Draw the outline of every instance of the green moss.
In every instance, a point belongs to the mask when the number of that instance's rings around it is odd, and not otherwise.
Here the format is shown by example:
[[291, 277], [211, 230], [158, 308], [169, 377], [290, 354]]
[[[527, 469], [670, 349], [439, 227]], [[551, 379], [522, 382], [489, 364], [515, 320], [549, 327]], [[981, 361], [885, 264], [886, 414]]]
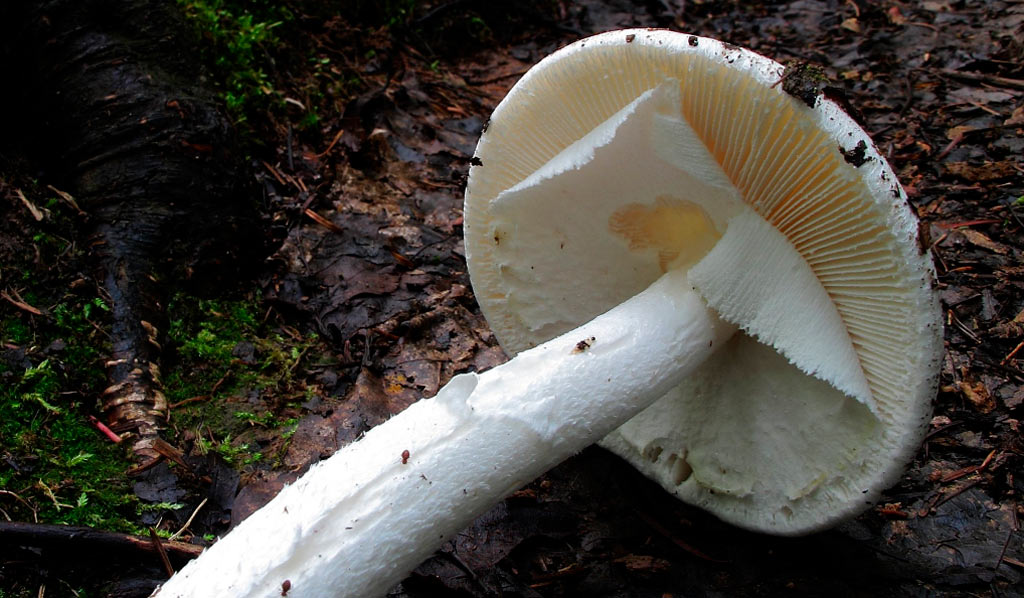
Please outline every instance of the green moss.
[[[179, 295], [169, 305], [171, 321], [164, 379], [166, 394], [171, 405], [182, 404], [173, 411], [173, 420], [178, 428], [194, 431], [199, 453], [218, 453], [224, 460], [241, 469], [264, 460], [263, 449], [253, 440], [254, 432], [294, 428], [298, 419], [280, 413], [282, 405], [287, 409], [288, 403], [305, 399], [305, 386], [295, 377], [296, 370], [312, 349], [323, 350], [316, 335], [286, 335], [262, 323], [262, 302], [257, 293], [237, 299], [208, 300]], [[255, 403], [247, 398], [256, 395]]]
[[179, 5], [205, 42], [204, 49], [221, 87], [221, 93], [229, 110], [238, 123], [245, 121], [251, 111], [264, 108], [270, 103], [280, 99], [265, 68], [272, 63], [268, 54], [280, 44], [276, 31], [295, 17], [283, 3], [265, 0], [178, 0]]
[[107, 306], [91, 292], [95, 287], [80, 284], [77, 292], [68, 291], [67, 279], [82, 271], [82, 249], [67, 240], [75, 237], [76, 212], [38, 185], [26, 184], [21, 189], [34, 204], [48, 206], [47, 218], [10, 233], [11, 243], [20, 243], [23, 249], [8, 256], [5, 266], [22, 274], [17, 292], [24, 303], [40, 310], [40, 314], [13, 308], [9, 302], [0, 302], [0, 447], [5, 466], [0, 467], [0, 509], [13, 520], [92, 526], [117, 531], [137, 532], [133, 522], [136, 500], [124, 472], [131, 466], [124, 448], [107, 440], [88, 419], [98, 414], [96, 396], [105, 383], [102, 357], [110, 351], [105, 333]]

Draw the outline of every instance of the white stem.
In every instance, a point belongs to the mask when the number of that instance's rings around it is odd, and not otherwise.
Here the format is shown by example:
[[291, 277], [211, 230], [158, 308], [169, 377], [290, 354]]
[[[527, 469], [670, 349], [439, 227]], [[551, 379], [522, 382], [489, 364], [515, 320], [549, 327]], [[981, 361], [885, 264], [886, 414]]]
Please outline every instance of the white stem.
[[669, 272], [642, 293], [592, 321], [483, 374], [458, 375], [432, 399], [423, 399], [318, 465], [187, 566], [153, 595], [162, 598], [277, 597], [287, 579], [291, 598], [340, 596], [364, 598], [383, 595], [437, 548], [505, 496], [602, 437], [662, 396], [726, 340], [735, 328], [720, 321], [686, 282], [685, 273]]

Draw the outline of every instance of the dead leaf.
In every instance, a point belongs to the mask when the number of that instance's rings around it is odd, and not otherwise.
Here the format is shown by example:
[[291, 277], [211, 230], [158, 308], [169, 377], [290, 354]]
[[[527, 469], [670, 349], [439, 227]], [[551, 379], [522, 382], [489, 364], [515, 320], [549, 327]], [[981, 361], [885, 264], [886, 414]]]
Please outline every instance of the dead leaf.
[[994, 241], [982, 233], [968, 228], [958, 230], [971, 244], [988, 250], [1001, 255], [1009, 254], [1010, 248]]
[[995, 401], [986, 386], [980, 382], [971, 383], [967, 381], [960, 381], [958, 384], [959, 388], [964, 395], [970, 402], [980, 413], [985, 414], [989, 413], [995, 409]]
[[1008, 409], [1015, 409], [1021, 405], [1024, 401], [1024, 386], [1016, 390], [1012, 397], [1004, 401]]
[[656, 573], [665, 571], [671, 568], [671, 563], [667, 560], [647, 555], [640, 555], [631, 554], [615, 559], [613, 562], [623, 564], [629, 571]]
[[840, 25], [841, 28], [857, 33], [861, 31], [860, 25], [858, 19], [854, 17], [852, 17], [843, 21]]
[[1011, 321], [1001, 323], [994, 327], [993, 332], [998, 336], [1002, 338], [1014, 338], [1024, 336], [1024, 310], [1021, 310]]
[[946, 135], [947, 139], [953, 140], [966, 134], [974, 130], [974, 127], [969, 126], [965, 125], [960, 125], [951, 128], [947, 130]]
[[891, 23], [898, 25], [902, 25], [907, 22], [906, 18], [903, 16], [898, 6], [891, 6], [887, 12], [887, 15]]
[[996, 180], [1005, 178], [1015, 176], [1018, 172], [1013, 161], [989, 162], [980, 165], [976, 165], [965, 162], [949, 162], [944, 165], [946, 170], [951, 174], [962, 178], [969, 181], [979, 182]]
[[36, 221], [41, 221], [46, 217], [47, 211], [39, 208], [32, 203], [24, 194], [20, 189], [15, 189], [15, 193], [20, 200], [30, 212]]
[[1013, 112], [1011, 116], [1004, 122], [1004, 125], [1009, 126], [1015, 126], [1024, 124], [1024, 105], [1016, 107]]

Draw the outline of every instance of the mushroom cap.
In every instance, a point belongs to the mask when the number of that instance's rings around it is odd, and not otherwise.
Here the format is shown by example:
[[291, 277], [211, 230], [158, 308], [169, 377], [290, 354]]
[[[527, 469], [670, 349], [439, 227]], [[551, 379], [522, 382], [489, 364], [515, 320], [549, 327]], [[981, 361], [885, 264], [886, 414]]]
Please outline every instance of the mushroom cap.
[[563, 48], [534, 66], [498, 105], [481, 138], [467, 186], [464, 217], [467, 261], [477, 300], [504, 349], [513, 354], [575, 328], [644, 289], [669, 268], [689, 268], [691, 281], [711, 307], [742, 330], [685, 382], [601, 442], [679, 498], [740, 527], [783, 535], [797, 535], [828, 527], [865, 510], [897, 479], [923, 439], [937, 383], [943, 336], [930, 256], [918, 248], [916, 219], [893, 172], [862, 129], [833, 102], [819, 95], [811, 106], [784, 91], [782, 65], [750, 51], [715, 40], [663, 30], [623, 30], [596, 35]]

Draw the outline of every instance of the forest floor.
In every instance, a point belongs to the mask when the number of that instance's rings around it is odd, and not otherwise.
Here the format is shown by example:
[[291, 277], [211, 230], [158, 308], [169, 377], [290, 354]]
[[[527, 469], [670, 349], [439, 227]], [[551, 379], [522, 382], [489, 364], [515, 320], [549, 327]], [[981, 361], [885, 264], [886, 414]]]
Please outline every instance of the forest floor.
[[[256, 280], [219, 294], [174, 293], [163, 369], [172, 416], [166, 439], [186, 455], [129, 480], [122, 474], [131, 464], [89, 421], [103, 383], [105, 307], [74, 204], [47, 187], [45, 172], [12, 158], [0, 169], [0, 196], [7, 218], [0, 226], [0, 404], [0, 519], [76, 524], [134, 533], [150, 529], [203, 545], [262, 504], [309, 466], [462, 372], [483, 370], [506, 360], [474, 301], [461, 245], [462, 193], [475, 143], [493, 107], [530, 66], [554, 50], [587, 34], [625, 27], [666, 27], [742, 45], [781, 62], [796, 60], [820, 65], [902, 181], [935, 260], [946, 333], [941, 385], [927, 439], [908, 471], [877, 507], [832, 531], [801, 538], [776, 538], [738, 530], [675, 500], [606, 451], [590, 448], [509, 497], [442, 549], [392, 592], [392, 597], [487, 596], [1024, 596], [1024, 535], [1021, 531], [1024, 449], [1020, 430], [1024, 385], [1024, 1], [708, 2], [601, 0], [490, 4], [457, 0], [387, 13], [335, 15], [293, 6], [276, 45], [267, 50], [261, 80], [268, 88], [246, 123], [272, 251]], [[137, 556], [103, 557], [57, 548], [0, 557], [0, 597], [38, 595], [145, 595], [161, 568]]]

